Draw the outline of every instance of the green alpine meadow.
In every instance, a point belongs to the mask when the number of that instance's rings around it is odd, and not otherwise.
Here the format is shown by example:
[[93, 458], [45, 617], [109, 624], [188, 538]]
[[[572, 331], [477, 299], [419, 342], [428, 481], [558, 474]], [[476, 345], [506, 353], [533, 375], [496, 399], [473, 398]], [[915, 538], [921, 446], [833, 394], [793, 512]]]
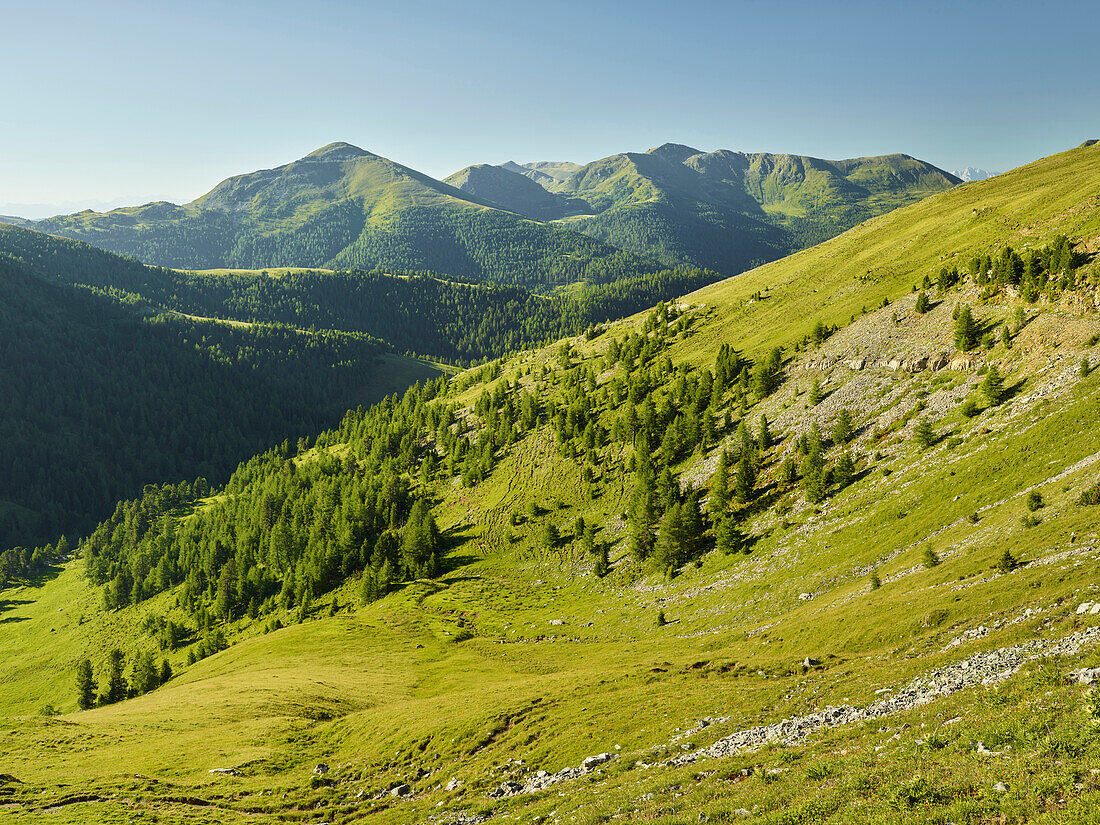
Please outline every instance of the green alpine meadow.
[[7, 129], [0, 130], [0, 823], [16, 825], [1045, 825], [1100, 823], [1100, 150], [1094, 44], [1100, 13], [1088, 4], [813, 4], [640, 0], [632, 5], [403, 2], [81, 4], [66, 1], [4, 10]]

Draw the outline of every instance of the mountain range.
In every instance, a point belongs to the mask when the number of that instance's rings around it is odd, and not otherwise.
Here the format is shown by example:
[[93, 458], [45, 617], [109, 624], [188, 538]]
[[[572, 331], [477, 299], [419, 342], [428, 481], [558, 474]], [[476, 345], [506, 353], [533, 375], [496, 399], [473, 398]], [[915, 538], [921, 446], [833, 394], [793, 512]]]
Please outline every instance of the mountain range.
[[603, 283], [668, 266], [696, 266], [727, 276], [834, 235], [865, 219], [956, 185], [959, 179], [904, 154], [830, 162], [801, 156], [707, 152], [669, 143], [645, 153], [623, 153], [583, 165], [556, 162], [472, 166], [441, 181], [346, 143], [333, 143], [287, 165], [232, 177], [184, 206], [160, 202], [102, 212], [87, 211], [33, 222], [12, 220], [21, 225], [85, 242], [156, 265], [197, 270], [221, 267], [259, 269], [286, 266], [432, 271], [461, 279], [519, 284], [544, 291], [575, 282]]

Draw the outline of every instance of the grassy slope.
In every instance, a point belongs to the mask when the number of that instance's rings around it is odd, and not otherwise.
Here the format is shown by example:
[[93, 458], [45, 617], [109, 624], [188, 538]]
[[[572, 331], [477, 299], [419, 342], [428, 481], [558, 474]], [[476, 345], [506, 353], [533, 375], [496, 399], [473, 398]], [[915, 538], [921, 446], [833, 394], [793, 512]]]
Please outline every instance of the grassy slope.
[[[1056, 677], [1071, 665], [1049, 661], [996, 688], [965, 691], [895, 718], [835, 729], [798, 748], [778, 748], [675, 770], [631, 767], [680, 750], [672, 738], [704, 716], [732, 717], [687, 739], [697, 747], [733, 730], [831, 704], [872, 702], [876, 692], [982, 648], [1062, 634], [1088, 624], [1072, 608], [1098, 594], [1095, 514], [1070, 502], [1083, 486], [1096, 480], [1096, 465], [1052, 479], [1099, 450], [1100, 373], [1048, 389], [1049, 363], [1072, 369], [1089, 334], [1100, 330], [1095, 314], [1059, 305], [1030, 322], [1012, 350], [991, 353], [1022, 386], [1015, 402], [968, 422], [952, 411], [936, 423], [963, 439], [921, 457], [904, 441], [886, 446], [880, 467], [816, 512], [799, 506], [746, 557], [709, 557], [668, 585], [652, 578], [630, 581], [620, 542], [612, 555], [620, 572], [598, 581], [573, 551], [545, 552], [536, 540], [543, 519], [566, 525], [579, 513], [596, 518], [611, 536], [629, 490], [613, 476], [594, 502], [580, 496], [577, 465], [560, 457], [546, 433], [530, 435], [478, 489], [450, 488], [439, 511], [441, 526], [460, 538], [453, 572], [434, 583], [416, 583], [370, 607], [255, 637], [195, 666], [154, 694], [119, 705], [50, 720], [25, 716], [46, 700], [70, 709], [70, 666], [76, 659], [127, 639], [140, 611], [94, 614], [73, 568], [41, 588], [5, 592], [0, 634], [8, 661], [21, 664], [0, 680], [6, 747], [0, 771], [16, 775], [14, 821], [130, 821], [136, 814], [164, 821], [252, 821], [264, 811], [294, 821], [414, 821], [451, 809], [559, 821], [695, 822], [700, 811], [721, 822], [743, 807], [761, 821], [986, 821], [1002, 813], [1053, 822], [1083, 818], [1099, 803], [1097, 747], [1082, 738], [1081, 695]], [[707, 303], [673, 351], [674, 360], [705, 364], [724, 340], [759, 351], [801, 337], [816, 318], [841, 321], [884, 294], [898, 300], [827, 342], [837, 354], [881, 335], [891, 313], [907, 313], [909, 286], [949, 255], [1064, 231], [1087, 239], [1096, 235], [1095, 191], [1100, 154], [1083, 151], [1046, 160], [987, 184], [973, 184], [853, 230], [836, 241], [689, 297]], [[541, 768], [552, 771], [618, 745], [623, 756], [600, 775], [497, 804], [483, 794], [508, 774]], [[853, 376], [831, 372], [838, 397], [865, 377], [889, 388], [880, 405], [949, 386], [966, 393], [965, 374]], [[803, 413], [811, 352], [790, 367], [791, 379], [766, 406], [772, 420]], [[551, 509], [506, 540], [504, 519], [531, 499]], [[1022, 491], [1037, 483], [1047, 500], [1040, 525], [1024, 528]], [[1031, 564], [1006, 576], [990, 575], [990, 565], [1006, 546]], [[337, 787], [310, 789], [310, 768], [320, 760], [332, 766]], [[78, 791], [104, 797], [42, 813], [58, 797]], [[943, 651], [963, 630], [993, 626], [987, 638]], [[927, 322], [939, 339], [949, 335], [949, 308], [941, 305]], [[553, 361], [551, 349], [519, 356], [505, 371]], [[934, 569], [919, 566], [924, 538], [943, 528], [928, 542], [944, 560]], [[385, 792], [396, 781], [412, 781], [416, 797], [399, 801]], [[825, 660], [824, 670], [802, 674], [796, 665], [807, 654]], [[1042, 615], [998, 628], [994, 620], [1018, 618], [1025, 607], [1042, 607]], [[762, 765], [782, 771], [741, 780], [736, 770]], [[982, 317], [1004, 317], [1013, 307], [1003, 302], [982, 308]], [[208, 768], [239, 766], [242, 777], [211, 778]], [[865, 573], [878, 566], [885, 586], [870, 592]], [[974, 756], [975, 740], [1003, 753], [995, 759]], [[438, 788], [453, 775], [468, 783], [456, 793]], [[658, 630], [653, 621], [659, 606], [674, 622]], [[75, 610], [88, 611], [89, 623], [74, 627]], [[767, 285], [767, 300], [741, 301]], [[917, 744], [935, 733], [937, 750]], [[599, 353], [606, 337], [581, 348]]]

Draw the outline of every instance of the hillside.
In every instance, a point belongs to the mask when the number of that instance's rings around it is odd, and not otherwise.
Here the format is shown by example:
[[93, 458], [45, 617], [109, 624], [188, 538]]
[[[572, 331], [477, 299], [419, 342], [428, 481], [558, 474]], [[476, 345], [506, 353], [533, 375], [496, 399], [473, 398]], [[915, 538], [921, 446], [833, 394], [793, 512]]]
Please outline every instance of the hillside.
[[959, 179], [922, 161], [899, 155], [831, 161], [794, 155], [751, 154], [722, 150], [706, 153], [680, 144], [665, 144], [646, 153], [622, 153], [581, 166], [566, 177], [531, 177], [551, 192], [583, 200], [596, 215], [570, 221], [567, 225], [616, 246], [657, 257], [669, 263], [702, 266], [729, 274], [825, 240], [866, 219], [958, 185]]
[[180, 271], [148, 266], [70, 240], [0, 225], [0, 251], [33, 266], [40, 274], [60, 282], [112, 292], [164, 312], [236, 322], [284, 325], [298, 328], [362, 333], [383, 340], [398, 350], [467, 365], [580, 332], [591, 324], [626, 315], [718, 279], [717, 273], [696, 269], [663, 270], [621, 277], [609, 284], [579, 285], [548, 298], [518, 286], [462, 283], [430, 272], [312, 270], [293, 267], [258, 270], [228, 270]]
[[0, 347], [4, 392], [0, 394], [0, 468], [0, 548], [56, 541], [61, 532], [85, 531], [110, 513], [119, 499], [137, 494], [147, 482], [204, 478], [219, 484], [242, 459], [285, 439], [295, 439], [338, 421], [347, 408], [374, 401], [437, 372], [434, 367], [393, 356], [385, 343], [357, 332], [299, 332], [285, 325], [227, 325], [155, 310], [130, 295], [57, 283], [58, 272], [75, 278], [143, 267], [90, 248], [7, 226], [0, 230]]
[[483, 164], [469, 167], [446, 178], [444, 182], [462, 191], [512, 211], [539, 221], [553, 220], [587, 212], [589, 206], [582, 200], [568, 198], [552, 193], [531, 179], [506, 167]]
[[[0, 803], [13, 822], [156, 821], [438, 822], [895, 822], [1090, 821], [1100, 804], [1096, 669], [1100, 666], [1100, 542], [1096, 513], [1100, 496], [1100, 315], [1097, 310], [1100, 148], [1067, 152], [869, 220], [831, 241], [590, 333], [411, 389], [402, 399], [349, 414], [337, 429], [251, 459], [218, 491], [150, 488], [91, 533], [74, 559], [0, 592], [6, 675], [0, 682]], [[115, 647], [144, 694], [77, 713], [74, 670], [86, 657], [103, 689]], [[147, 656], [170, 661], [171, 678], [148, 693]]]
[[539, 288], [582, 281], [605, 282], [658, 269], [652, 262], [566, 229], [528, 220], [397, 163], [345, 143], [333, 143], [283, 167], [232, 177], [189, 204], [153, 203], [101, 213], [90, 211], [34, 222], [35, 230], [79, 240], [155, 265], [190, 269], [302, 267], [307, 268], [429, 270], [464, 279], [522, 284]]

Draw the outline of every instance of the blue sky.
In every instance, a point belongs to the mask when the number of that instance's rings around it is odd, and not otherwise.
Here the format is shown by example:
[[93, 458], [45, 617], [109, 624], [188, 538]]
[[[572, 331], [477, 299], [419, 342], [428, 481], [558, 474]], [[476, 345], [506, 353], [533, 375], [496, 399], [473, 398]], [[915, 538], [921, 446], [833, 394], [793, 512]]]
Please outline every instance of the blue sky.
[[681, 2], [500, 2], [490, 1], [316, 2], [41, 2], [17, 5], [4, 1], [0, 45], [8, 69], [0, 98], [0, 211], [14, 204], [78, 205], [192, 199], [231, 174], [279, 165], [335, 140], [345, 140], [441, 178], [471, 163], [555, 159], [582, 161], [672, 141], [710, 149], [787, 152], [834, 158], [904, 151], [948, 169], [970, 165], [1001, 171], [1100, 136], [1100, 79], [1094, 60], [1100, 3]]

